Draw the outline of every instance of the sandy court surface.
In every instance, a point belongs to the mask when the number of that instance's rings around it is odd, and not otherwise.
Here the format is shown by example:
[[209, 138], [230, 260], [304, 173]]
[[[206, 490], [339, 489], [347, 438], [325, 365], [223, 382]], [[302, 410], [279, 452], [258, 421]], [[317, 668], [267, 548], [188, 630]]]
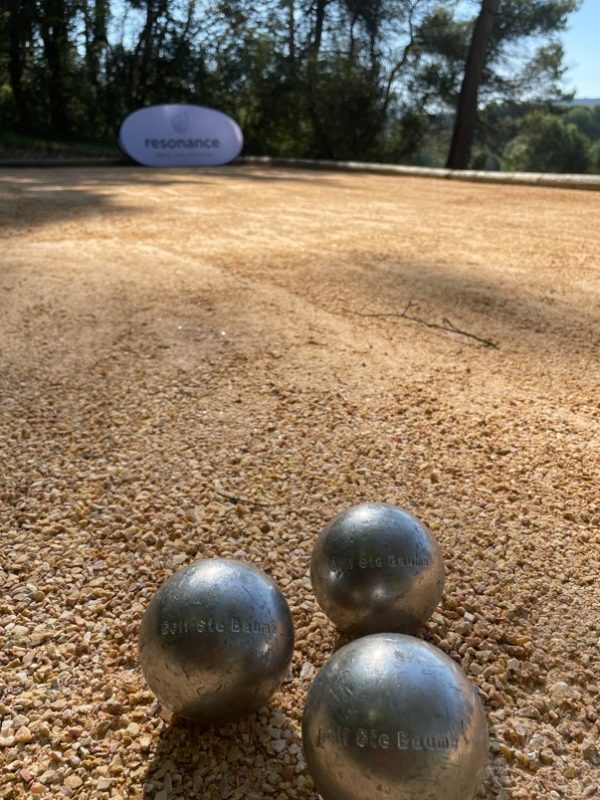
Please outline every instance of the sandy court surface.
[[[302, 759], [299, 727], [306, 688], [340, 641], [313, 599], [307, 572], [312, 544], [320, 529], [341, 509], [366, 499], [403, 505], [427, 523], [439, 540], [447, 565], [446, 595], [422, 636], [459, 661], [482, 692], [491, 733], [490, 765], [481, 798], [600, 798], [599, 709], [600, 633], [600, 198], [594, 193], [381, 176], [240, 167], [191, 172], [109, 168], [4, 171], [0, 181], [0, 534], [0, 668], [0, 798], [231, 798], [317, 798]], [[137, 634], [142, 612], [160, 582], [183, 564], [214, 555], [246, 558], [273, 576], [289, 599], [298, 637], [291, 671], [281, 692], [258, 715], [215, 731], [168, 718], [147, 691], [136, 661]]]

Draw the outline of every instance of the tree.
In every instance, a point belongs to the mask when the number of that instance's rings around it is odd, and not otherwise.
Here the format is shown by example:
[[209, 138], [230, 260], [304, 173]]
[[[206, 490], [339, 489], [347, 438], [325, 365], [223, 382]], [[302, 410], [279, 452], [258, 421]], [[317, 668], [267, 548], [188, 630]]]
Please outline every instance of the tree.
[[[547, 107], [546, 98], [559, 98], [565, 55], [555, 36], [578, 0], [471, 0], [480, 11], [498, 6], [483, 58], [474, 59], [475, 43], [481, 41], [479, 20], [465, 16], [466, 0], [265, 0], [253, 4], [237, 0], [0, 0], [0, 110], [3, 132], [114, 143], [121, 119], [139, 105], [164, 102], [194, 102], [220, 108], [241, 122], [249, 152], [293, 156], [403, 161], [441, 165], [445, 162], [451, 130], [451, 115], [462, 92], [470, 98], [467, 132], [477, 118], [471, 145], [478, 164], [498, 163], [507, 144], [521, 134], [519, 122], [525, 112]], [[595, 121], [576, 113], [572, 121], [586, 132]]]
[[568, 122], [572, 122], [578, 129], [583, 134], [593, 141], [600, 140], [600, 105], [592, 107], [579, 105], [572, 108], [566, 113], [565, 118]]
[[590, 141], [579, 131], [575, 125], [556, 115], [542, 112], [534, 112], [523, 119], [519, 135], [507, 146], [505, 154], [505, 163], [509, 170], [562, 173], [586, 173], [592, 165], [591, 160]]
[[30, 104], [26, 82], [26, 73], [31, 51], [33, 36], [33, 25], [35, 13], [33, 2], [21, 2], [19, 9], [10, 3], [6, 3], [6, 9], [1, 8], [6, 17], [6, 34], [9, 58], [8, 68], [15, 109], [17, 130], [24, 132], [30, 128], [31, 121]]
[[465, 66], [464, 78], [459, 98], [453, 133], [446, 167], [454, 169], [466, 169], [469, 163], [473, 142], [477, 117], [477, 107], [479, 90], [486, 62], [489, 41], [491, 37], [495, 20], [499, 7], [499, 0], [482, 0], [481, 9], [474, 26], [470, 45]]
[[[515, 100], [520, 97], [532, 100], [534, 96], [557, 99], [565, 96], [559, 85], [564, 73], [562, 45], [553, 37], [566, 27], [568, 16], [580, 5], [580, 0], [481, 0], [480, 11], [474, 23], [458, 101], [454, 129], [447, 161], [449, 167], [466, 169], [477, 130], [479, 101], [483, 90], [487, 99], [504, 100]], [[541, 43], [531, 56], [520, 57], [515, 54], [516, 49], [529, 40], [536, 40]]]
[[70, 79], [69, 70], [73, 47], [69, 37], [71, 24], [77, 9], [77, 4], [68, 0], [43, 0], [38, 4], [39, 26], [47, 68], [46, 86], [50, 105], [50, 124], [52, 133], [63, 138], [68, 138], [71, 132], [70, 125], [68, 96], [72, 85]]
[[82, 9], [84, 20], [85, 52], [86, 79], [85, 86], [87, 97], [87, 115], [90, 129], [94, 130], [101, 115], [99, 104], [102, 85], [103, 66], [102, 59], [108, 45], [107, 30], [109, 14], [109, 0], [83, 0]]

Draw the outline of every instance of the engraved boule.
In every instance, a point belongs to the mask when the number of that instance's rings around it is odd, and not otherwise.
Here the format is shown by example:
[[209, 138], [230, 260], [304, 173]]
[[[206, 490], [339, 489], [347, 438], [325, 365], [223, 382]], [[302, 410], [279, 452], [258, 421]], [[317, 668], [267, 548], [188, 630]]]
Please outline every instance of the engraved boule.
[[478, 693], [459, 665], [433, 646], [406, 634], [373, 634], [354, 641], [337, 651], [320, 671], [309, 690], [303, 716], [302, 733], [306, 761], [319, 793], [326, 800], [471, 800], [483, 778], [488, 756], [488, 736], [486, 719]]
[[320, 606], [333, 623], [342, 631], [358, 635], [382, 632], [414, 633], [428, 620], [442, 595], [444, 584], [444, 563], [438, 544], [426, 526], [405, 510], [385, 503], [364, 503], [346, 510], [327, 525], [318, 537], [312, 554], [310, 571], [313, 590]]
[[280, 686], [286, 675], [293, 652], [294, 634], [291, 614], [285, 598], [273, 580], [255, 567], [237, 560], [216, 558], [198, 561], [172, 575], [158, 589], [143, 616], [139, 644], [139, 658], [146, 681], [160, 702], [176, 714], [207, 724], [237, 719], [258, 710]]

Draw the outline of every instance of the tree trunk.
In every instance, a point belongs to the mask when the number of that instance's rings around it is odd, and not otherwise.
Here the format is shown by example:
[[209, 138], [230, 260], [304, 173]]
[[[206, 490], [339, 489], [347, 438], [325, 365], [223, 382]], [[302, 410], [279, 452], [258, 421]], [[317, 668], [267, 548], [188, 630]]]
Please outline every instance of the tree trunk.
[[317, 0], [316, 7], [315, 33], [312, 47], [313, 55], [318, 58], [321, 45], [325, 15], [325, 11], [328, 0]]
[[290, 72], [292, 76], [295, 76], [296, 70], [296, 57], [295, 38], [296, 34], [295, 17], [294, 0], [284, 0], [284, 7], [286, 7], [288, 16], [287, 27], [288, 51], [288, 56], [290, 64]]
[[8, 14], [9, 56], [9, 70], [10, 82], [15, 104], [18, 129], [22, 132], [31, 132], [29, 106], [23, 84], [23, 75], [25, 66], [23, 57], [32, 36], [32, 22], [28, 7], [25, 12], [22, 7], [20, 10], [11, 9]]
[[498, 13], [499, 0], [482, 0], [480, 12], [475, 23], [465, 66], [465, 72], [458, 103], [452, 139], [446, 166], [452, 169], [467, 169], [470, 160], [477, 118], [478, 92], [486, 62], [488, 44], [493, 31], [495, 17]]
[[136, 51], [136, 58], [139, 59], [139, 70], [136, 91], [136, 101], [138, 105], [143, 105], [147, 94], [148, 84], [148, 76], [152, 45], [153, 31], [156, 19], [155, 6], [153, 0], [147, 0], [146, 7], [146, 17], [144, 26], [141, 32]]
[[65, 61], [67, 57], [68, 43], [68, 31], [65, 5], [64, 0], [47, 0], [42, 4], [41, 11], [40, 26], [49, 77], [48, 86], [50, 105], [50, 116], [52, 132], [61, 137], [66, 137], [69, 133], [69, 122], [67, 110], [65, 82]]
[[94, 7], [94, 16], [92, 26], [92, 46], [94, 74], [93, 79], [96, 86], [99, 84], [101, 61], [104, 51], [107, 45], [107, 27], [108, 17], [107, 0], [95, 0]]
[[94, 0], [94, 7], [92, 12], [88, 0], [84, 0], [83, 6], [85, 23], [85, 59], [89, 91], [88, 110], [88, 118], [91, 128], [95, 130], [98, 119], [101, 115], [100, 105], [101, 85], [101, 60], [107, 44], [107, 0]]

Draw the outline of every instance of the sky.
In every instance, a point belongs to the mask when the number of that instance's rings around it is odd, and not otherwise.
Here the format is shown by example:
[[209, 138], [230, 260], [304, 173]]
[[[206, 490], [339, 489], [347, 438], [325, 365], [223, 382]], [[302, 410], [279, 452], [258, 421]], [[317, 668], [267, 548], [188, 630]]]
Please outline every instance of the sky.
[[600, 98], [600, 0], [584, 0], [579, 11], [570, 16], [568, 31], [561, 36], [565, 49], [565, 62], [569, 69], [565, 76], [565, 83], [569, 89], [574, 89], [577, 98]]

